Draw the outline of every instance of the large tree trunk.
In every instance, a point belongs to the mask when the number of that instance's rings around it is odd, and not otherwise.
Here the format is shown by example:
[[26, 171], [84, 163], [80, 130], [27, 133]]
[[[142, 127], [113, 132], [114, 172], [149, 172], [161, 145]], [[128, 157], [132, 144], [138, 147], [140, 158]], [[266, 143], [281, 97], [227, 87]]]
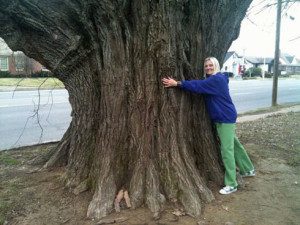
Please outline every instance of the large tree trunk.
[[14, 0], [0, 0], [0, 24], [2, 28], [0, 34], [13, 50], [21, 50], [46, 66], [63, 82], [69, 93], [72, 110], [72, 123], [46, 166], [67, 165], [67, 186], [74, 188], [83, 183], [87, 184], [94, 194], [87, 211], [88, 218], [100, 218], [108, 214], [112, 208], [116, 192], [125, 185], [129, 191], [134, 208], [145, 204], [155, 213], [160, 211], [166, 200], [177, 201], [181, 203], [189, 214], [196, 217], [200, 215], [203, 202], [211, 202], [214, 198], [209, 183], [220, 185], [223, 183], [223, 171], [219, 155], [218, 145], [201, 96], [185, 93], [177, 89], [164, 89], [161, 84], [161, 77], [172, 76], [177, 79], [202, 78], [202, 63], [205, 56], [213, 55], [222, 60], [231, 43], [238, 35], [240, 24], [251, 1], [222, 0], [218, 1], [128, 1], [84, 1], [58, 0], [54, 1]]

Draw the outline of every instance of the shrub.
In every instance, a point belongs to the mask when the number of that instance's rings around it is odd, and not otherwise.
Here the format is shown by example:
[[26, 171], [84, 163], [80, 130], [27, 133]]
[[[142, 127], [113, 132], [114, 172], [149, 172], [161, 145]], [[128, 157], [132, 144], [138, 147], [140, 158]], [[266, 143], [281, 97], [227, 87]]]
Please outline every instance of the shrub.
[[262, 74], [262, 69], [260, 68], [254, 67], [249, 68], [245, 73], [244, 75], [245, 77], [249, 77], [252, 76], [250, 77], [260, 76], [261, 78]]
[[265, 72], [265, 78], [272, 78], [273, 76], [273, 74], [269, 72]]
[[49, 71], [39, 71], [41, 72], [37, 72], [30, 75], [32, 76], [29, 76], [33, 78], [42, 77], [53, 77], [53, 74]]
[[0, 71], [0, 78], [6, 78], [11, 77], [11, 74], [7, 71]]
[[41, 78], [49, 77], [53, 77], [53, 74], [49, 71], [41, 71], [34, 73], [28, 75], [28, 74], [21, 73], [19, 74], [11, 74], [10, 72], [6, 71], [0, 71], [0, 78], [25, 78], [23, 77], [32, 78], [36, 78], [43, 77]]

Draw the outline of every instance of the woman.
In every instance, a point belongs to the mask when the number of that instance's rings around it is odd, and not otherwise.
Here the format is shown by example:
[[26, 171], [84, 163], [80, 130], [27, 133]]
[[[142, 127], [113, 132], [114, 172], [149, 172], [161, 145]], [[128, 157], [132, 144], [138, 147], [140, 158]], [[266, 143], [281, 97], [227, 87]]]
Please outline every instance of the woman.
[[229, 194], [237, 191], [236, 168], [236, 163], [239, 168], [240, 174], [244, 177], [256, 176], [253, 165], [244, 148], [236, 136], [235, 133], [237, 113], [229, 93], [228, 78], [220, 72], [220, 68], [218, 60], [213, 57], [205, 58], [204, 65], [204, 72], [206, 76], [206, 80], [177, 81], [171, 78], [163, 78], [162, 81], [164, 86], [168, 88], [171, 87], [178, 87], [184, 90], [200, 94], [204, 94], [205, 103], [211, 119], [216, 127], [221, 144], [221, 154], [225, 169], [225, 177], [224, 181], [225, 185], [219, 192], [221, 194]]

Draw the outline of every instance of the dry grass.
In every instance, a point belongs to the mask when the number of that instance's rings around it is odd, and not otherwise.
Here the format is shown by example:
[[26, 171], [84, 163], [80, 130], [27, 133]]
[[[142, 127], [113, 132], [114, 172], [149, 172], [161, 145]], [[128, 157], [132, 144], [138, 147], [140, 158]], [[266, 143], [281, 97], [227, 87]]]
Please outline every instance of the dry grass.
[[12, 86], [18, 87], [34, 87], [39, 88], [37, 87], [44, 88], [63, 88], [64, 86], [62, 82], [55, 78], [51, 78], [53, 77], [49, 78], [0, 78], [0, 86]]

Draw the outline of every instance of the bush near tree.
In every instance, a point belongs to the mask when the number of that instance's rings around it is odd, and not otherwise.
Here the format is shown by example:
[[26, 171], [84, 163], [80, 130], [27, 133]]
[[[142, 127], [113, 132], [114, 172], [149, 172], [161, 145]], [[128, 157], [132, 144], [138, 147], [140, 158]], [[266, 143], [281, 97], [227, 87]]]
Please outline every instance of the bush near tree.
[[273, 77], [273, 73], [267, 72], [266, 71], [264, 77], [267, 78], [272, 78]]
[[5, 71], [0, 71], [0, 78], [7, 78], [11, 77], [11, 74], [9, 72]]
[[33, 73], [28, 75], [29, 74], [11, 74], [10, 72], [6, 71], [0, 71], [0, 78], [26, 78], [24, 77], [31, 78], [37, 78], [44, 77], [42, 78], [49, 77], [53, 77], [53, 74], [49, 71], [41, 71]]
[[252, 68], [247, 69], [244, 76], [247, 77], [258, 77], [256, 76], [262, 77], [262, 69], [260, 68], [254, 67], [250, 67]]

